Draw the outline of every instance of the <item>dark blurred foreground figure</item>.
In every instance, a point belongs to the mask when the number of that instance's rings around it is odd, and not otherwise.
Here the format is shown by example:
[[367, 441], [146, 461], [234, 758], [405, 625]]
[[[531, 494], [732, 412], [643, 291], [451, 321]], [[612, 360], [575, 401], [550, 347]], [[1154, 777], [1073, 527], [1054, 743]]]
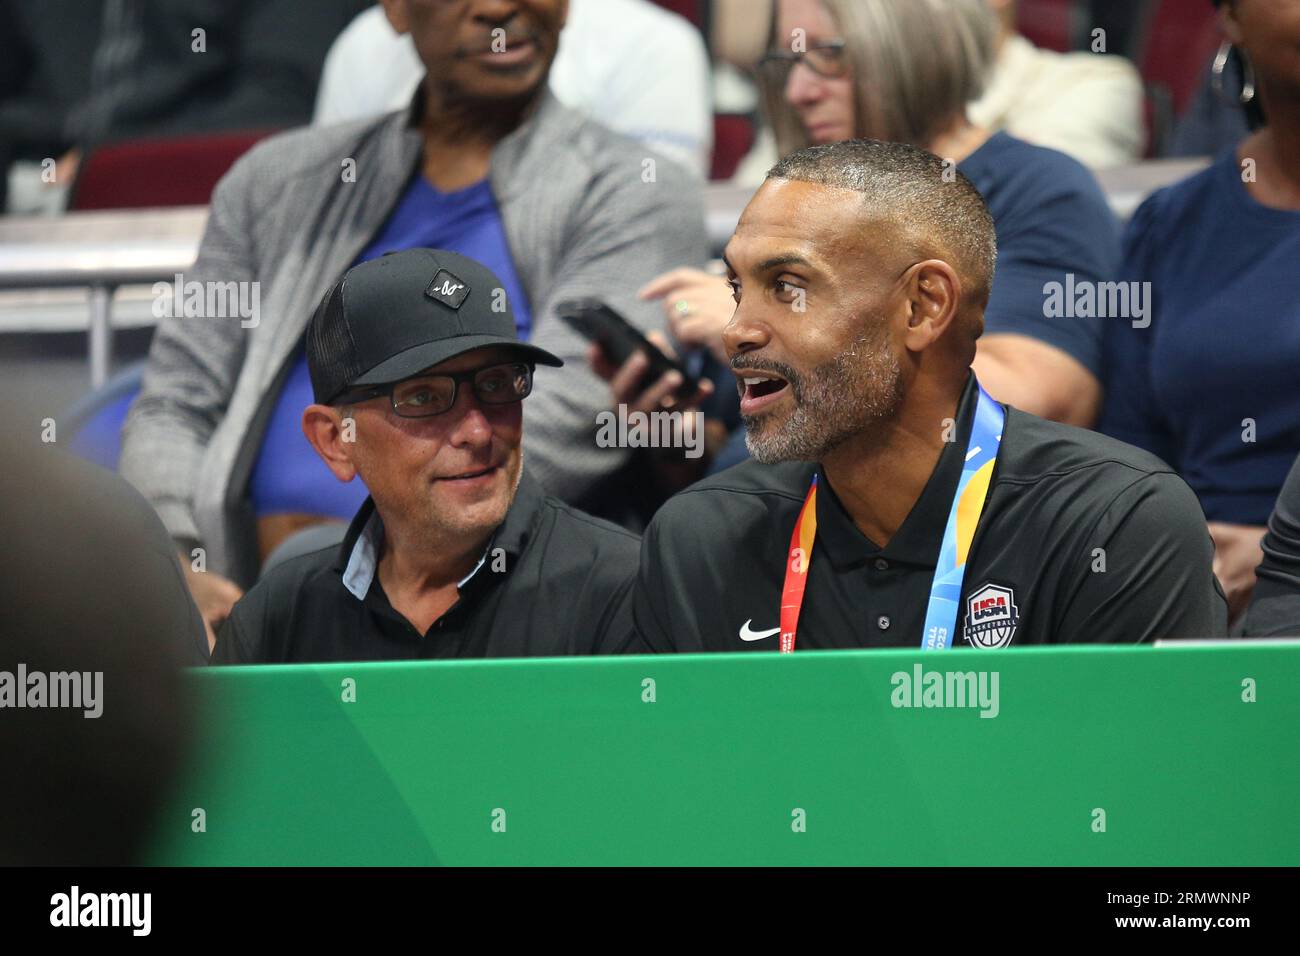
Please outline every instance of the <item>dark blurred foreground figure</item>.
[[181, 686], [182, 665], [203, 662], [204, 628], [188, 592], [171, 541], [151, 507], [122, 479], [39, 440], [41, 416], [16, 412], [0, 430], [5, 467], [0, 473], [0, 602], [0, 765], [5, 769], [0, 794], [0, 865], [122, 865], [138, 862], [181, 756], [188, 718]]
[[1300, 636], [1300, 457], [1292, 468], [1280, 493], [1262, 542], [1263, 559], [1257, 570], [1257, 583], [1245, 618], [1243, 634], [1252, 637], [1285, 636]]

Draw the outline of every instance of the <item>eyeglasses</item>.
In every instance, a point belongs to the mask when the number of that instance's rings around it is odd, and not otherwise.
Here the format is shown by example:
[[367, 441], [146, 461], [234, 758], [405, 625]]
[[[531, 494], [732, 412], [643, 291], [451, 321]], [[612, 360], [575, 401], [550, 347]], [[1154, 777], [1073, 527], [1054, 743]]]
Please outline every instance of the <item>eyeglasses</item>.
[[849, 67], [845, 52], [846, 42], [841, 39], [831, 39], [813, 44], [804, 53], [783, 49], [770, 50], [759, 61], [759, 69], [775, 80], [784, 82], [797, 63], [803, 63], [819, 76], [830, 79], [838, 79], [847, 76]]
[[454, 407], [460, 384], [469, 382], [478, 401], [486, 405], [505, 405], [519, 402], [531, 393], [533, 366], [526, 363], [508, 363], [460, 373], [422, 375], [394, 383], [346, 392], [331, 403], [338, 406], [383, 396], [389, 397], [394, 411], [399, 417], [410, 418], [431, 417], [446, 413]]

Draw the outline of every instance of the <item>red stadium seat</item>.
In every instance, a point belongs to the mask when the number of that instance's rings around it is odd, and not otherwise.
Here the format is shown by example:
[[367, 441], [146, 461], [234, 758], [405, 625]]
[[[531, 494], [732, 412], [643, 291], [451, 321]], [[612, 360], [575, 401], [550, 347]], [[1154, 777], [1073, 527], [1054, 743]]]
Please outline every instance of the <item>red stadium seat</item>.
[[1156, 155], [1172, 128], [1175, 120], [1185, 109], [1198, 88], [1214, 52], [1223, 39], [1215, 11], [1209, 3], [1188, 3], [1184, 0], [1157, 0], [1156, 8], [1150, 18], [1140, 48], [1142, 52], [1138, 64], [1146, 89], [1149, 155]]
[[755, 138], [755, 131], [752, 121], [746, 115], [715, 114], [714, 145], [710, 178], [714, 180], [730, 179], [734, 174], [741, 161], [753, 146]]
[[1146, 82], [1160, 86], [1169, 92], [1175, 112], [1180, 114], [1191, 99], [1222, 37], [1215, 12], [1209, 3], [1188, 3], [1184, 0], [1160, 0], [1150, 22], [1141, 49], [1139, 68]]
[[704, 20], [704, 12], [703, 7], [705, 0], [652, 0], [655, 4], [680, 15], [691, 22], [698, 28], [703, 28]]
[[1020, 32], [1036, 46], [1063, 52], [1071, 51], [1074, 32], [1075, 4], [1070, 0], [1021, 0], [1017, 13], [1017, 26]]
[[242, 154], [275, 130], [256, 130], [202, 134], [182, 137], [133, 140], [103, 146], [93, 150], [81, 163], [72, 191], [70, 209], [77, 210], [160, 207], [207, 204], [215, 184]]

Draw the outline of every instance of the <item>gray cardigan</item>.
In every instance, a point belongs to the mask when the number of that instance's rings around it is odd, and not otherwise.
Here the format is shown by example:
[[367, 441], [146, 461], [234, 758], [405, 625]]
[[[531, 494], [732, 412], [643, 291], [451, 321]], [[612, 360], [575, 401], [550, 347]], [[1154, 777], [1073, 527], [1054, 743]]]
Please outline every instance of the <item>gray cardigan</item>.
[[[421, 161], [423, 137], [412, 121], [419, 99], [410, 109], [375, 119], [290, 131], [262, 142], [238, 162], [216, 187], [198, 257], [186, 282], [259, 282], [260, 318], [256, 325], [231, 317], [164, 317], [153, 340], [142, 391], [124, 427], [120, 470], [151, 502], [174, 537], [201, 541], [209, 569], [246, 583], [257, 575], [256, 534], [246, 488], [277, 387], [318, 300], [381, 228]], [[572, 501], [587, 493], [625, 461], [628, 452], [595, 447], [596, 413], [609, 405], [608, 387], [586, 367], [584, 341], [554, 315], [556, 302], [582, 295], [600, 296], [644, 330], [663, 327], [658, 304], [635, 301], [636, 288], [665, 270], [707, 258], [701, 183], [692, 173], [566, 108], [547, 91], [531, 118], [498, 144], [491, 157], [489, 176], [518, 275], [533, 307], [533, 342], [565, 359], [565, 369], [539, 369], [533, 394], [525, 403], [525, 457], [530, 472], [547, 492]], [[352, 159], [356, 176], [342, 175]]]

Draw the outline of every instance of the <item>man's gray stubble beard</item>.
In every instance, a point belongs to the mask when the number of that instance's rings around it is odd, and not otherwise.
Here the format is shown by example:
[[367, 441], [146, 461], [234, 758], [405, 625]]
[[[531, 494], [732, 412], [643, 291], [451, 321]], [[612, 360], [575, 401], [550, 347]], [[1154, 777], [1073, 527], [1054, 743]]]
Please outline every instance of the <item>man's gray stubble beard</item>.
[[796, 408], [782, 425], [765, 427], [771, 434], [763, 434], [766, 415], [745, 417], [747, 448], [754, 459], [767, 465], [790, 460], [819, 461], [841, 444], [895, 414], [902, 400], [902, 370], [897, 358], [887, 347], [883, 337], [868, 327], [854, 342], [851, 347], [804, 377], [797, 388], [795, 382], [789, 383]]

